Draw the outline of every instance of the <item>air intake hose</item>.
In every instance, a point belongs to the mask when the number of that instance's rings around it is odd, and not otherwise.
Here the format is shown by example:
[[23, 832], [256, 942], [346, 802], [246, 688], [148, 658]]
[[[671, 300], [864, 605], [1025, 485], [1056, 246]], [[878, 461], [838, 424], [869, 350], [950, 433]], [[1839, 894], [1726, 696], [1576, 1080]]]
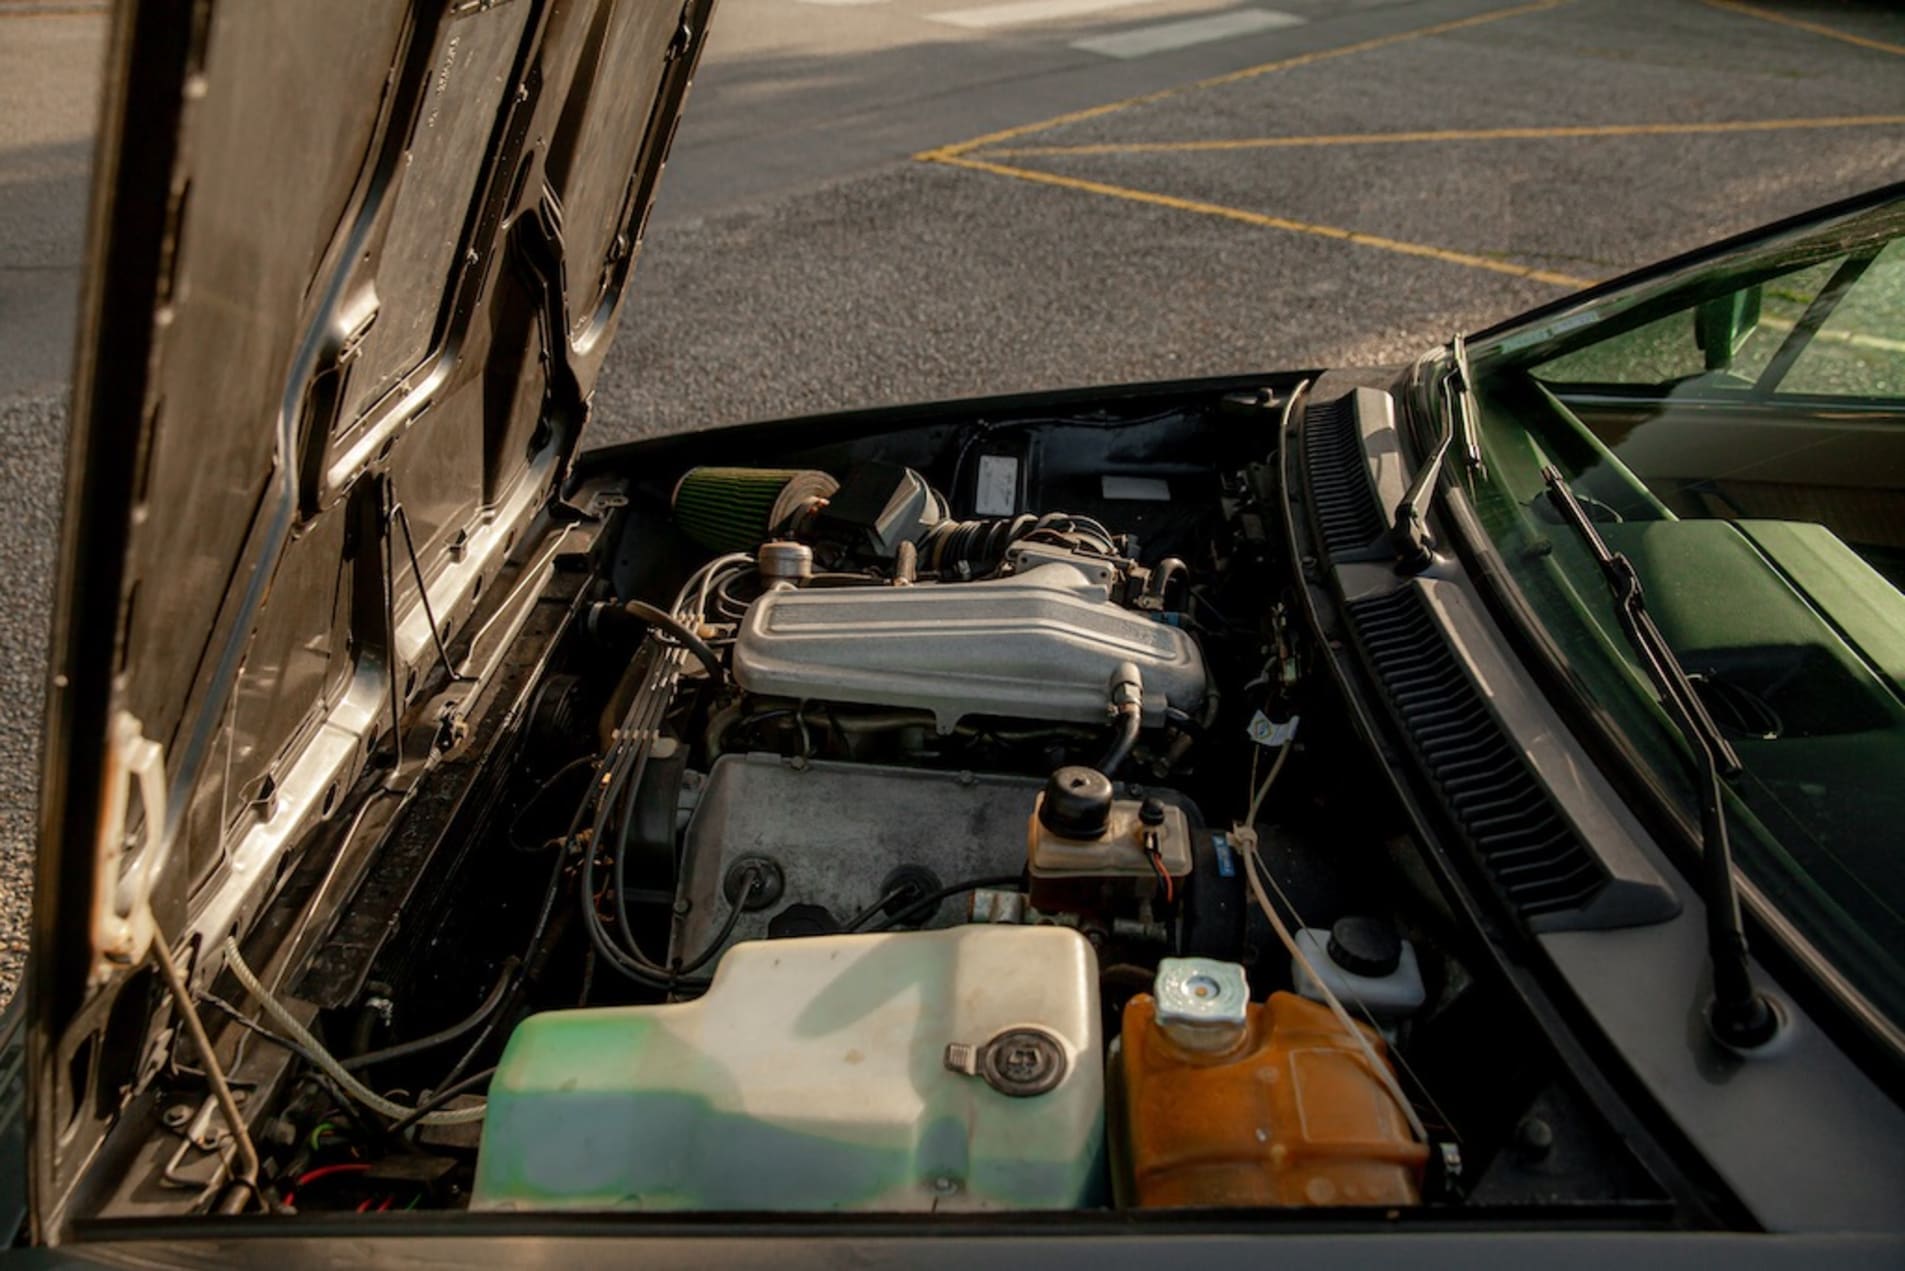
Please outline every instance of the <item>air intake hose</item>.
[[1091, 518], [1056, 512], [1043, 515], [1022, 514], [1016, 517], [940, 523], [928, 533], [920, 550], [922, 564], [943, 576], [973, 578], [988, 576], [998, 570], [1011, 546], [1022, 541], [1050, 541], [1066, 547], [1108, 557], [1120, 554], [1111, 532]]

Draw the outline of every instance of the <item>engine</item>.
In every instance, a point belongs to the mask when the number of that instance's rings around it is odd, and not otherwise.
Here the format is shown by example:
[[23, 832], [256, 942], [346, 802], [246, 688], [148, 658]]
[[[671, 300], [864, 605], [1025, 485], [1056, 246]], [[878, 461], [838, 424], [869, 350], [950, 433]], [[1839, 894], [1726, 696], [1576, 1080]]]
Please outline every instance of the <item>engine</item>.
[[673, 955], [686, 961], [741, 940], [967, 922], [1070, 925], [1103, 950], [1133, 944], [1157, 953], [1234, 950], [1244, 900], [1236, 873], [1195, 869], [1213, 850], [1196, 805], [1167, 782], [1217, 702], [1198, 641], [1168, 606], [1186, 571], [1180, 560], [1141, 565], [1135, 541], [1087, 517], [1059, 513], [958, 522], [917, 472], [878, 464], [853, 470], [840, 485], [822, 474], [695, 469], [676, 487], [676, 517], [712, 548], [763, 540], [725, 556], [703, 581], [710, 603], [702, 629], [728, 651], [733, 691], [712, 710], [702, 739], [705, 774], [664, 774], [655, 800], [691, 804], [681, 844]]

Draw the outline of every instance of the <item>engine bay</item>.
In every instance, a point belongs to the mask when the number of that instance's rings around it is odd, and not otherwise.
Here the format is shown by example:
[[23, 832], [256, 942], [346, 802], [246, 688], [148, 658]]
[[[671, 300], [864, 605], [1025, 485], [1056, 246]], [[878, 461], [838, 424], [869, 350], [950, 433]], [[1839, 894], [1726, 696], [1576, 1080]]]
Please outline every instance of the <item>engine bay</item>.
[[[483, 798], [416, 803], [415, 852], [386, 847], [343, 922], [316, 965], [267, 990], [233, 941], [217, 1015], [245, 1065], [288, 1060], [254, 1129], [265, 1162], [258, 1188], [277, 1211], [981, 1213], [1553, 1212], [1626, 1222], [1664, 1219], [1667, 1193], [1599, 1110], [1423, 863], [1370, 745], [1357, 733], [1294, 602], [1302, 571], [1282, 540], [1270, 450], [1289, 392], [1231, 390], [893, 426], [860, 420], [821, 438], [793, 436], [749, 466], [709, 462], [741, 447], [689, 437], [605, 452], [574, 477], [607, 510], [590, 549], [560, 562], [523, 639], [520, 692], [487, 723], [496, 744], [434, 775]], [[180, 1070], [169, 1199], [129, 1174], [122, 1201], [175, 1206], [217, 1167]]]

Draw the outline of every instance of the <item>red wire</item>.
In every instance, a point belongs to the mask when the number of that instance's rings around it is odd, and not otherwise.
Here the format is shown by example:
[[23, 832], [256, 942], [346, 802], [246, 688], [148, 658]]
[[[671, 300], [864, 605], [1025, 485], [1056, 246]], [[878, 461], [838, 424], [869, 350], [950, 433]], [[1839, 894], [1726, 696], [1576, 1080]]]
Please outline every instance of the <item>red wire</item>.
[[1170, 904], [1174, 899], [1174, 880], [1161, 858], [1161, 854], [1154, 850], [1147, 850], [1147, 855], [1151, 861], [1158, 876], [1161, 879], [1165, 902]]
[[366, 1162], [345, 1162], [322, 1166], [308, 1171], [300, 1176], [294, 1184], [294, 1188], [300, 1188], [320, 1179], [342, 1173], [367, 1172], [372, 1166]]

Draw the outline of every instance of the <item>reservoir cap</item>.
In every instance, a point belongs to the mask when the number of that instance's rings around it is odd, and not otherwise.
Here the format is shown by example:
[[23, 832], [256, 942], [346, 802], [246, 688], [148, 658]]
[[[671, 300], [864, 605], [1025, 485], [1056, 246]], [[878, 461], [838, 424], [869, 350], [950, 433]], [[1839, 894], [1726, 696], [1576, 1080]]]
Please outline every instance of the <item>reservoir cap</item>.
[[1035, 1097], [1056, 1088], [1064, 1079], [1070, 1064], [1062, 1042], [1042, 1028], [1024, 1026], [1003, 1031], [980, 1046], [954, 1042], [945, 1048], [944, 1063], [948, 1070], [980, 1077], [1002, 1094], [1017, 1098]]
[[1241, 1041], [1247, 1027], [1250, 993], [1244, 968], [1240, 964], [1204, 958], [1164, 958], [1160, 959], [1153, 989], [1156, 1025], [1173, 1041], [1187, 1049], [1205, 1052], [1227, 1051]]
[[1095, 840], [1103, 837], [1108, 828], [1114, 797], [1113, 784], [1104, 773], [1089, 767], [1074, 765], [1059, 768], [1052, 773], [1043, 791], [1038, 812], [1040, 823], [1055, 835], [1074, 840]]
[[1385, 918], [1365, 915], [1353, 915], [1340, 918], [1331, 928], [1326, 948], [1329, 956], [1341, 969], [1355, 975], [1373, 978], [1385, 977], [1398, 969], [1402, 954], [1402, 942], [1394, 924]]

